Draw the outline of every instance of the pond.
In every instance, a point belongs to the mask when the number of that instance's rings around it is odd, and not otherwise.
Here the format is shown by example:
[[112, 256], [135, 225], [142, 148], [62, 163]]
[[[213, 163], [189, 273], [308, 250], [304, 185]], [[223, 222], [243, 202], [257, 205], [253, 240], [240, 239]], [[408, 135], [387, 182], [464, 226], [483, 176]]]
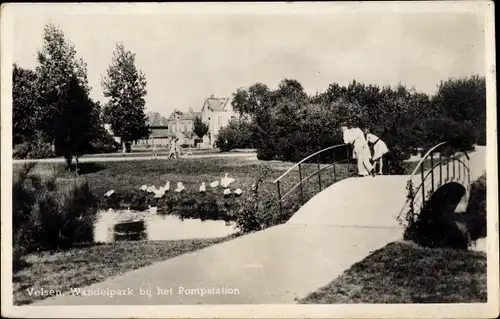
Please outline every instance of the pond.
[[94, 242], [107, 243], [122, 240], [169, 240], [198, 239], [215, 238], [227, 236], [237, 232], [236, 227], [232, 224], [221, 221], [193, 219], [186, 219], [182, 220], [175, 216], [169, 215], [153, 214], [149, 212], [118, 210], [119, 211], [110, 210], [108, 211], [100, 211], [94, 226]]

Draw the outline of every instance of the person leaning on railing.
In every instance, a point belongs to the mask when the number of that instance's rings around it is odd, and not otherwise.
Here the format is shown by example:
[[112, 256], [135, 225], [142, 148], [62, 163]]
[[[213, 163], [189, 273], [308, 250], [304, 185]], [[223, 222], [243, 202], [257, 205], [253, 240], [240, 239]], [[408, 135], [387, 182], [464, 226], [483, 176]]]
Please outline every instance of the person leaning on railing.
[[383, 174], [384, 161], [386, 161], [386, 155], [389, 151], [387, 146], [385, 142], [375, 135], [371, 133], [367, 130], [365, 130], [366, 138], [367, 142], [370, 144], [373, 149], [372, 157], [372, 161], [376, 167], [378, 165], [378, 170], [380, 175], [384, 175]]
[[358, 176], [367, 176], [371, 174], [374, 175], [375, 171], [371, 162], [371, 156], [369, 147], [365, 138], [364, 132], [358, 127], [350, 128], [346, 126], [342, 126], [341, 130], [343, 134], [344, 143], [349, 144], [354, 146], [354, 150], [357, 160], [358, 172]]

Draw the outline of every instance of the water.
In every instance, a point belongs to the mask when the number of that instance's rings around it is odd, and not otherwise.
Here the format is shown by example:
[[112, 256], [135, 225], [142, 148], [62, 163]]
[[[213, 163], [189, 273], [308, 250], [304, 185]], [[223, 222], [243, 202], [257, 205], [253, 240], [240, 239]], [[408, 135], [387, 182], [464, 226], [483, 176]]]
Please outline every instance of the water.
[[153, 214], [148, 211], [144, 212], [134, 211], [100, 211], [94, 227], [94, 242], [108, 243], [119, 240], [172, 240], [191, 239], [214, 238], [222, 237], [230, 235], [237, 231], [234, 226], [223, 221], [216, 221], [210, 220], [202, 221], [199, 219], [186, 219], [182, 220], [175, 216], [169, 215], [161, 215]]

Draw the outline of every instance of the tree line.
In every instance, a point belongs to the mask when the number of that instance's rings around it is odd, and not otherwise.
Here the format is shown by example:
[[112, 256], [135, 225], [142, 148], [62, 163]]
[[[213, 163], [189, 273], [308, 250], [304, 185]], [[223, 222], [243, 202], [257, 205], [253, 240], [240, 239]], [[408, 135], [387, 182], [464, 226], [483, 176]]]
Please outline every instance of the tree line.
[[400, 85], [396, 87], [369, 85], [353, 80], [346, 87], [333, 82], [324, 92], [308, 95], [298, 81], [293, 79], [283, 79], [276, 90], [272, 90], [264, 83], [257, 83], [247, 88], [240, 88], [233, 95], [232, 103], [234, 110], [240, 114], [240, 118], [221, 130], [217, 142], [225, 150], [251, 145], [257, 149], [258, 157], [265, 160], [274, 159], [289, 161], [297, 161], [321, 149], [344, 142], [339, 128], [343, 125], [365, 127], [386, 142], [391, 151], [391, 155], [396, 162], [407, 158], [418, 148], [427, 149], [442, 141], [448, 141], [457, 149], [470, 149], [474, 143], [484, 145], [486, 141], [486, 78], [474, 75], [461, 78], [451, 78], [440, 83], [436, 93], [431, 95]]
[[14, 157], [44, 157], [52, 155], [64, 156], [69, 168], [74, 157], [78, 164], [78, 157], [86, 153], [112, 151], [120, 147], [104, 127], [104, 123], [109, 123], [115, 135], [120, 137], [123, 146], [133, 141], [149, 136], [150, 132], [147, 125], [145, 112], [146, 80], [145, 76], [135, 65], [135, 54], [126, 49], [122, 43], [117, 43], [111, 63], [101, 81], [104, 96], [107, 100], [104, 106], [90, 97], [91, 88], [88, 83], [86, 63], [81, 59], [77, 59], [75, 47], [65, 36], [62, 30], [52, 24], [47, 24], [44, 29], [43, 46], [37, 53], [37, 64], [34, 70], [26, 69], [13, 64], [13, 141]]

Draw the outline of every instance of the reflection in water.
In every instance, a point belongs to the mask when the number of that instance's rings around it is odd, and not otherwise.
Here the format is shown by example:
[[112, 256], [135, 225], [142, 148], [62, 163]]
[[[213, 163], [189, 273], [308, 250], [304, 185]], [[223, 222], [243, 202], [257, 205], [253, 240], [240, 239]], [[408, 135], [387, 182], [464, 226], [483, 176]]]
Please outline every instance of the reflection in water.
[[223, 237], [236, 232], [235, 226], [226, 224], [224, 221], [216, 221], [210, 220], [202, 221], [198, 219], [186, 219], [182, 220], [175, 216], [150, 214], [148, 211], [144, 212], [132, 211], [100, 211], [96, 222], [94, 226], [94, 242], [100, 242], [107, 243], [119, 240], [173, 240], [190, 239], [213, 238]]

